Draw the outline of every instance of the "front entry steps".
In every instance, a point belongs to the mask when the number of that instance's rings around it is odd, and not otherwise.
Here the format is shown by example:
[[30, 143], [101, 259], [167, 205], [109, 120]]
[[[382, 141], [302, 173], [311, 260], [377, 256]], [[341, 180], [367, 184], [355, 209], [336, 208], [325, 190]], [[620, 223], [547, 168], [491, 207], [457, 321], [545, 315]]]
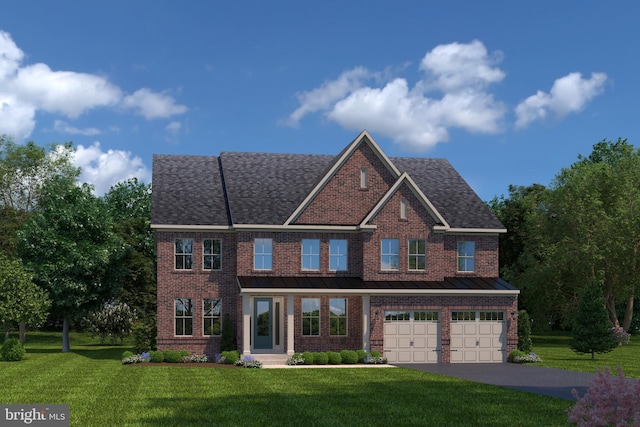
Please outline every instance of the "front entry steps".
[[261, 362], [263, 366], [270, 365], [286, 365], [288, 358], [287, 354], [257, 354], [253, 353], [252, 356], [257, 360]]

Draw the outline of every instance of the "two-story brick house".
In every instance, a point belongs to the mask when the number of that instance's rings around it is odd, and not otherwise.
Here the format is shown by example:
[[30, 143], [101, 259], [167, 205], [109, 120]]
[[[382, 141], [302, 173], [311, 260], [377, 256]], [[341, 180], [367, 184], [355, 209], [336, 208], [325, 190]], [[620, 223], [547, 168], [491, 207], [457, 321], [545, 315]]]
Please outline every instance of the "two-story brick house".
[[382, 351], [390, 362], [502, 362], [517, 345], [517, 289], [498, 277], [498, 234], [507, 231], [446, 160], [425, 158], [388, 158], [365, 130], [336, 156], [241, 153], [222, 153], [218, 156], [154, 155], [153, 164], [152, 226], [157, 235], [158, 295], [158, 348], [185, 349], [212, 355], [219, 351], [222, 316], [229, 312], [242, 354], [271, 354], [290, 355], [295, 352], [358, 349]]

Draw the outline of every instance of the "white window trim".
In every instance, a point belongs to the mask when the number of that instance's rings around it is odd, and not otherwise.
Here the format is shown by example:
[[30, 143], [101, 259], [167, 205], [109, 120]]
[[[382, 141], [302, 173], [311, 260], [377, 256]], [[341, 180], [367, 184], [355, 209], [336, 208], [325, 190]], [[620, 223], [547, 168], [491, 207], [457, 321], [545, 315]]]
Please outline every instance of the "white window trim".
[[[273, 238], [254, 238], [254, 242], [253, 247], [254, 245], [253, 258], [253, 269], [257, 271], [271, 271], [273, 268]], [[259, 240], [267, 240], [271, 241], [271, 252], [263, 252], [257, 253], [257, 247], [256, 242]], [[269, 256], [271, 259], [271, 268], [256, 268], [256, 260], [258, 256], [262, 257], [262, 267], [266, 263], [264, 262], [265, 258], [263, 257]], [[264, 248], [264, 243], [261, 247]]]
[[[306, 337], [321, 337], [321, 310], [322, 302], [320, 298], [301, 298], [301, 336]], [[304, 300], [307, 299], [317, 300], [318, 304], [318, 315], [313, 317], [304, 315]], [[311, 319], [318, 319], [318, 335], [306, 334], [304, 332], [304, 317]]]
[[[426, 239], [413, 238], [408, 240], [408, 254], [407, 258], [408, 262], [407, 269], [410, 271], [427, 271], [427, 243]], [[424, 254], [412, 253], [411, 250], [411, 241], [423, 241], [425, 250]], [[424, 269], [415, 268], [411, 268], [411, 257], [424, 257]]]
[[[222, 245], [222, 239], [218, 238], [207, 238], [203, 239], [202, 246], [202, 267], [204, 271], [222, 271], [222, 254], [223, 250]], [[220, 253], [216, 254], [215, 253], [209, 254], [205, 254], [205, 242], [209, 240], [212, 241], [218, 240], [219, 242]], [[220, 268], [205, 268], [206, 263], [205, 262], [206, 257], [209, 256], [214, 257], [212, 256], [219, 255], [220, 257]], [[212, 252], [214, 246], [212, 244]], [[213, 266], [213, 261], [212, 264]]]
[[[349, 266], [348, 265], [348, 239], [330, 239], [329, 244], [329, 271], [348, 271]], [[331, 242], [345, 242], [345, 254], [338, 253], [331, 252], [332, 246]], [[345, 269], [331, 269], [331, 259], [335, 257], [340, 259], [344, 259]], [[340, 264], [340, 262], [337, 263]]]
[[[329, 335], [333, 337], [343, 337], [348, 336], [348, 299], [346, 298], [330, 298], [329, 301], [329, 305], [331, 305], [331, 300], [344, 300], [345, 313], [344, 316], [345, 328], [344, 326], [345, 332], [344, 334], [331, 334], [331, 316], [332, 318], [331, 307], [329, 310]], [[335, 317], [339, 318], [338, 316]]]
[[[400, 250], [399, 239], [389, 238], [383, 238], [380, 242], [381, 249], [380, 264], [380, 269], [383, 271], [399, 271], [400, 267]], [[385, 240], [395, 240], [398, 244], [398, 253], [385, 252], [384, 243]], [[398, 264], [397, 268], [383, 268], [384, 263], [383, 261], [384, 257], [391, 257], [394, 256], [397, 258]]]
[[[187, 270], [194, 270], [194, 239], [190, 238], [175, 238], [173, 247], [174, 251], [174, 270], [180, 271]], [[176, 252], [176, 242], [179, 240], [191, 240], [191, 252], [184, 252], [180, 253]], [[187, 257], [191, 257], [191, 268], [187, 268], [185, 267], [181, 268], [177, 268], [177, 257], [179, 256], [183, 257], [183, 266], [186, 264], [185, 261]]]
[[[193, 298], [174, 298], [174, 304], [173, 308], [174, 316], [174, 336], [179, 337], [190, 337], [194, 336], [193, 331], [194, 331], [194, 327]], [[191, 301], [190, 305], [192, 310], [191, 316], [176, 316], [176, 308], [177, 300], [189, 300]], [[191, 321], [191, 334], [177, 334], [176, 320], [181, 319], [183, 323], [183, 331], [185, 328], [185, 323], [189, 318]]]
[[[216, 337], [221, 336], [222, 330], [222, 298], [217, 298], [212, 297], [210, 298], [202, 298], [202, 335], [206, 337]], [[216, 335], [212, 334], [205, 334], [205, 319], [214, 319], [219, 318], [220, 328], [219, 334]], [[218, 300], [220, 305], [220, 312], [218, 315], [206, 316], [205, 304], [205, 300]]]
[[403, 219], [407, 219], [407, 200], [404, 198], [401, 199], [400, 208], [400, 218]]
[[360, 173], [360, 188], [363, 189], [367, 189], [368, 187], [368, 172], [366, 168], [361, 168]]
[[[301, 271], [320, 271], [320, 259], [321, 243], [320, 239], [302, 239], [301, 246]], [[310, 241], [317, 242], [317, 247], [318, 253], [305, 253], [305, 241]], [[318, 268], [305, 268], [305, 258], [309, 259], [310, 262], [314, 257], [318, 259], [317, 260]], [[314, 264], [311, 261], [310, 264]]]
[[[458, 272], [465, 273], [470, 273], [475, 272], [475, 266], [476, 262], [475, 257], [475, 241], [458, 241], [457, 246], [457, 253], [456, 262], [457, 266], [456, 267]], [[472, 255], [460, 255], [460, 244], [467, 244], [471, 243], [473, 248]], [[468, 260], [469, 259], [473, 260], [473, 269], [469, 270], [460, 270], [460, 260], [462, 259]], [[466, 266], [466, 261], [465, 264]]]

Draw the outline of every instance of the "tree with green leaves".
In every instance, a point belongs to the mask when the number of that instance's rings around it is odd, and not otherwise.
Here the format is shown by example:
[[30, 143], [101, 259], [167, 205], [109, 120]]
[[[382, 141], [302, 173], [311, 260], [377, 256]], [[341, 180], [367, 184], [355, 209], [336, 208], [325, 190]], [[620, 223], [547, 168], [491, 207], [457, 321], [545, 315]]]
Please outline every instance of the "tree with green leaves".
[[578, 310], [572, 330], [573, 339], [570, 345], [571, 349], [579, 354], [590, 354], [593, 361], [595, 358], [595, 353], [605, 353], [610, 351], [617, 347], [618, 343], [612, 332], [612, 324], [609, 319], [605, 306], [605, 300], [600, 286], [592, 283], [584, 287], [580, 295]]
[[8, 334], [8, 328], [9, 324], [23, 322], [31, 324], [36, 324], [42, 322], [46, 319], [51, 302], [46, 291], [36, 285], [33, 281], [31, 276], [23, 267], [22, 262], [18, 259], [11, 259], [0, 253], [0, 324], [5, 325], [5, 329]]
[[127, 250], [123, 262], [126, 272], [117, 299], [135, 309], [142, 321], [151, 321], [155, 324], [155, 317], [157, 301], [155, 242], [153, 232], [150, 226], [151, 204], [151, 186], [140, 182], [134, 178], [114, 185], [103, 197], [108, 209], [114, 225], [114, 232], [122, 238], [127, 244]]
[[78, 319], [88, 311], [97, 308], [117, 294], [123, 273], [122, 260], [125, 253], [125, 243], [113, 231], [113, 223], [105, 202], [92, 194], [92, 187], [86, 184], [79, 186], [66, 177], [56, 177], [43, 187], [39, 209], [18, 233], [18, 248], [27, 269], [33, 273], [36, 283], [48, 291], [53, 303], [53, 312], [63, 320], [63, 333], [62, 352], [69, 352], [69, 320]]
[[[535, 322], [549, 323], [558, 321], [565, 325], [570, 325], [577, 308], [577, 296], [586, 283], [599, 283], [602, 287], [611, 324], [628, 330], [633, 319], [633, 303], [639, 293], [640, 269], [640, 152], [623, 138], [614, 142], [602, 141], [594, 145], [592, 153], [587, 157], [580, 156], [577, 162], [559, 173], [548, 189], [536, 193], [535, 197], [516, 197], [511, 205], [518, 206], [511, 212], [506, 209], [509, 205], [497, 203], [499, 217], [509, 229], [509, 218], [521, 226], [514, 231], [523, 233], [524, 239], [517, 237], [511, 243], [511, 256], [502, 269], [506, 278], [522, 289], [522, 307], [528, 310]], [[623, 322], [619, 321], [616, 306], [624, 306]]]
[[79, 176], [80, 169], [74, 166], [72, 161], [73, 149], [72, 144], [52, 144], [46, 147], [40, 147], [33, 142], [29, 142], [23, 145], [16, 144], [9, 136], [3, 135], [0, 139], [0, 250], [9, 256], [15, 256], [16, 246], [15, 236], [17, 231], [38, 208], [43, 186], [59, 175], [73, 180]]

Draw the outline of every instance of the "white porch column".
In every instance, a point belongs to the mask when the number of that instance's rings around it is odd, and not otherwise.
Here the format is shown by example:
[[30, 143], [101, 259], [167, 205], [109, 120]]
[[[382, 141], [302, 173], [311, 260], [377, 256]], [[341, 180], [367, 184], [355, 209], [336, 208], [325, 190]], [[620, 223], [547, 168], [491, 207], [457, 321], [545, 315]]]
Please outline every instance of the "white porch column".
[[250, 325], [251, 319], [251, 297], [246, 294], [242, 294], [242, 301], [243, 323], [243, 332], [242, 336], [243, 348], [243, 355], [251, 355], [250, 338], [250, 333], [251, 329]]
[[294, 295], [289, 294], [287, 297], [287, 355], [291, 356], [295, 353], [294, 346]]
[[362, 314], [363, 322], [363, 343], [362, 347], [365, 351], [370, 352], [370, 295], [362, 295], [363, 316]]

